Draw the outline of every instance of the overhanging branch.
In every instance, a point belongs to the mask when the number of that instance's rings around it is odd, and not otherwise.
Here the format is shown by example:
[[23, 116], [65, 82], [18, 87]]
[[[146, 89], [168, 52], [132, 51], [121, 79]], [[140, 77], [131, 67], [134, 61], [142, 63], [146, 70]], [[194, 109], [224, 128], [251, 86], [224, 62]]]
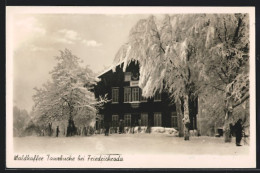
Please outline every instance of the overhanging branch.
[[221, 74], [216, 71], [218, 70], [215, 70], [219, 77], [223, 83], [228, 84], [225, 80], [221, 75]]
[[235, 103], [232, 107], [234, 108], [238, 106], [248, 99], [250, 96], [249, 92], [248, 94], [245, 95], [239, 102]]

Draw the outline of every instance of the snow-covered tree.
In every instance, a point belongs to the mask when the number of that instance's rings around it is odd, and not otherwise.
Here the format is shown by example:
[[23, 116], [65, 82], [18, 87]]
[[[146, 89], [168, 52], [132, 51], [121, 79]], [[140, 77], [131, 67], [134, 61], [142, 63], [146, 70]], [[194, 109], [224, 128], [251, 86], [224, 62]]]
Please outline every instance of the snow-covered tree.
[[28, 113], [25, 109], [21, 109], [16, 106], [14, 106], [13, 109], [13, 135], [16, 136], [21, 136], [26, 127], [30, 120], [31, 119]]
[[40, 89], [36, 88], [36, 93], [33, 97], [35, 104], [35, 108], [39, 113], [39, 118], [45, 122], [51, 122], [57, 119], [57, 121], [67, 119], [69, 122], [68, 126], [67, 135], [72, 135], [75, 131], [74, 119], [79, 120], [78, 122], [85, 123], [96, 116], [96, 106], [99, 106], [103, 100], [99, 101], [99, 102], [95, 99], [94, 94], [91, 90], [96, 81], [96, 80], [91, 70], [87, 67], [83, 68], [80, 64], [80, 59], [74, 55], [67, 49], [63, 50], [65, 51], [60, 51], [60, 56], [57, 57], [58, 63], [50, 73], [52, 77], [52, 80], [43, 85]]
[[[216, 15], [208, 14], [183, 14], [179, 15], [166, 16], [162, 21], [157, 21], [154, 16], [139, 21], [130, 31], [128, 43], [122, 46], [115, 58], [115, 64], [124, 61], [124, 70], [131, 61], [138, 61], [140, 65], [140, 78], [139, 85], [142, 89], [143, 96], [148, 97], [152, 96], [158, 91], [165, 89], [171, 93], [176, 104], [178, 117], [182, 117], [181, 100], [183, 100], [183, 104], [184, 110], [183, 115], [184, 135], [185, 139], [189, 139], [188, 129], [189, 119], [189, 100], [193, 97], [195, 99], [200, 92], [205, 91], [205, 87], [212, 87], [219, 90], [219, 84], [215, 84], [216, 77], [220, 77], [222, 81], [226, 84], [223, 89], [226, 94], [226, 108], [231, 107], [233, 108], [241, 103], [249, 97], [248, 88], [248, 68], [247, 64], [248, 60], [248, 16], [241, 14], [220, 14]], [[223, 80], [227, 74], [228, 81]], [[225, 72], [228, 68], [229, 74]], [[219, 76], [220, 71], [223, 75]], [[229, 110], [229, 117], [231, 117]]]
[[[172, 20], [170, 16], [166, 15], [163, 21], [156, 25], [155, 17], [151, 16], [146, 20], [140, 20], [130, 32], [129, 41], [126, 45], [123, 46], [116, 56], [115, 62], [122, 61], [123, 58], [126, 65], [130, 62], [134, 60], [138, 61], [140, 65], [140, 80], [139, 85], [143, 91], [143, 96], [148, 97], [152, 97], [159, 89], [160, 93], [164, 89], [171, 93], [176, 103], [178, 119], [184, 121], [178, 123], [181, 134], [184, 126], [184, 134], [185, 140], [189, 140], [189, 136], [188, 129], [190, 121], [189, 118], [189, 105], [190, 97], [197, 97], [193, 95], [195, 88], [195, 81], [197, 80], [198, 74], [196, 66], [196, 55], [195, 57], [196, 50], [193, 44], [194, 40], [190, 37], [191, 31], [192, 20], [197, 18], [199, 16], [174, 16]], [[184, 102], [184, 111], [182, 114], [181, 103], [182, 99]], [[180, 28], [182, 28], [182, 35], [178, 35]]]
[[238, 117], [234, 117], [232, 112], [235, 108], [239, 106], [243, 103], [248, 100], [249, 96], [249, 18], [248, 14], [233, 14], [225, 15], [213, 15], [209, 17], [209, 22], [207, 38], [208, 37], [206, 44], [205, 58], [204, 62], [205, 66], [205, 72], [209, 75], [208, 83], [216, 89], [224, 93], [224, 98], [221, 99], [224, 104], [225, 120], [224, 128], [225, 132], [225, 141], [228, 142], [230, 141], [230, 132], [229, 125], [234, 123]]

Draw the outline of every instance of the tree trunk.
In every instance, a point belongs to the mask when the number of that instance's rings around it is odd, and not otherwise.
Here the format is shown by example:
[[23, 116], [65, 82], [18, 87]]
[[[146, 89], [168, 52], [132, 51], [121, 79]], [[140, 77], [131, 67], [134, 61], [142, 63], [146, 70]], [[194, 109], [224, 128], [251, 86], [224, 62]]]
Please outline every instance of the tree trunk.
[[184, 97], [184, 116], [183, 120], [184, 132], [184, 140], [189, 140], [189, 126], [190, 122], [189, 115], [189, 96], [186, 94]]
[[224, 142], [231, 142], [231, 131], [230, 126], [231, 122], [230, 121], [230, 117], [232, 116], [232, 112], [229, 111], [227, 107], [225, 118], [224, 129]]
[[67, 131], [67, 138], [69, 136], [73, 136], [77, 134], [77, 129], [74, 123], [73, 117], [72, 114], [72, 108], [70, 108], [70, 112], [69, 117]]
[[229, 92], [227, 95], [227, 99], [225, 101], [225, 115], [224, 130], [224, 142], [231, 142], [231, 130], [230, 128], [232, 115], [233, 109], [232, 105], [233, 101], [229, 98], [228, 99], [229, 94], [228, 96]]
[[48, 136], [52, 136], [52, 131], [53, 133], [52, 126], [52, 122], [50, 123], [48, 123]]
[[184, 136], [183, 125], [182, 121], [183, 117], [181, 106], [183, 105], [181, 105], [181, 101], [178, 97], [178, 99], [176, 103], [176, 107], [177, 117], [178, 125], [179, 137], [183, 137]]

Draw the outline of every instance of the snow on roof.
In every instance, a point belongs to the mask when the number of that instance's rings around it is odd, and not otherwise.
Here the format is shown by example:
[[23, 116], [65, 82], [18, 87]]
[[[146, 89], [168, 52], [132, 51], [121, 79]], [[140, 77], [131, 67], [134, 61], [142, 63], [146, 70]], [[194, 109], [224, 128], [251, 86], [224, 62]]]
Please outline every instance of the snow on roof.
[[97, 76], [98, 78], [104, 74], [108, 72], [119, 65], [123, 63], [125, 61], [121, 61], [115, 65], [112, 65], [107, 69], [101, 73]]

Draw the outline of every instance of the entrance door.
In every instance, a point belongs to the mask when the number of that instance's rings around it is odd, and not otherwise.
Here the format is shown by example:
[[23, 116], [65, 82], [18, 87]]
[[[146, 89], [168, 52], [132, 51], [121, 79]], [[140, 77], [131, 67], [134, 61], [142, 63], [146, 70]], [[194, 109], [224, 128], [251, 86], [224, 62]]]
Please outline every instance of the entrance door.
[[141, 116], [141, 126], [148, 126], [148, 114], [146, 113], [142, 113]]
[[138, 113], [132, 113], [132, 126], [138, 126], [139, 124], [138, 123], [141, 118], [140, 114]]
[[161, 122], [162, 117], [161, 113], [154, 113], [154, 126], [162, 126], [162, 120]]

